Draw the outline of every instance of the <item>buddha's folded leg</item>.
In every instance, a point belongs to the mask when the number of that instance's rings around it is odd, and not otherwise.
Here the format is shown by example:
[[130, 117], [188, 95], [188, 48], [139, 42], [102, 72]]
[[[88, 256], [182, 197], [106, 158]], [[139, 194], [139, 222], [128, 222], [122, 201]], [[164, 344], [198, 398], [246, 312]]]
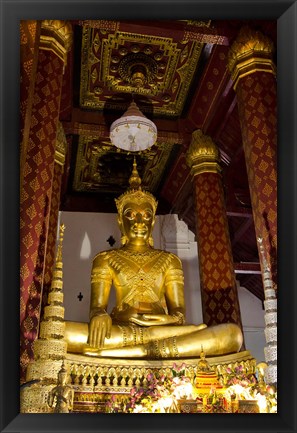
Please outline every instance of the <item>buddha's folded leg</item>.
[[[205, 328], [183, 336], [177, 336], [175, 342], [168, 341], [168, 345], [176, 345], [176, 349], [179, 357], [195, 357], [200, 355], [201, 349], [203, 346], [203, 351], [209, 356], [216, 356], [239, 352], [243, 342], [243, 338], [241, 330], [238, 325], [231, 323], [226, 323]], [[170, 353], [175, 350], [174, 348], [166, 351]]]
[[207, 327], [193, 325], [177, 326], [157, 326], [148, 328], [137, 326], [127, 326], [113, 325], [110, 338], [105, 340], [104, 349], [91, 348], [88, 344], [88, 324], [77, 322], [66, 322], [65, 338], [68, 344], [67, 351], [74, 353], [83, 353], [87, 355], [112, 357], [141, 358], [151, 358], [153, 359], [162, 358], [194, 357], [199, 356], [202, 345], [204, 351], [209, 356], [214, 356], [238, 352], [242, 345], [243, 339], [241, 330], [237, 325], [230, 323]]
[[228, 323], [206, 328], [201, 330], [197, 330], [189, 334], [174, 336], [164, 339], [150, 341], [149, 343], [141, 345], [111, 349], [102, 349], [97, 352], [97, 356], [131, 358], [165, 359], [167, 358], [171, 359], [191, 357], [199, 357], [202, 346], [204, 352], [209, 356], [218, 356], [238, 352], [242, 346], [243, 338], [240, 328], [235, 324]]
[[192, 334], [197, 331], [199, 331], [207, 327], [205, 324], [195, 325], [190, 324], [188, 325], [167, 325], [161, 326], [163, 325], [152, 326], [148, 328], [149, 332], [148, 333], [148, 337], [149, 341], [158, 340], [164, 339], [172, 337], [183, 336], [188, 334]]
[[[169, 337], [191, 333], [206, 326], [204, 325], [162, 326], [144, 327], [132, 325], [130, 326], [112, 325], [110, 338], [106, 338], [104, 344], [104, 349], [119, 348], [129, 346], [134, 346], [148, 343], [153, 340], [169, 338]], [[67, 321], [65, 323], [65, 338], [68, 344], [67, 347], [67, 351], [71, 353], [84, 353], [87, 345], [87, 351], [96, 353], [97, 348], [90, 348], [88, 345], [88, 331], [89, 333], [88, 323]]]

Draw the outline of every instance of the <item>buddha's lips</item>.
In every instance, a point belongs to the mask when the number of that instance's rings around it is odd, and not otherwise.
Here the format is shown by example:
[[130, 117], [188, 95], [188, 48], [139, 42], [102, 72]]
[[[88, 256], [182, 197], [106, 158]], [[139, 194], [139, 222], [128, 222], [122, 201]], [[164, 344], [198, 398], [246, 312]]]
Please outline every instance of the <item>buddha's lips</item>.
[[148, 232], [146, 231], [148, 231], [146, 227], [138, 228], [137, 227], [133, 228], [133, 230], [134, 232], [140, 234], [144, 234]]

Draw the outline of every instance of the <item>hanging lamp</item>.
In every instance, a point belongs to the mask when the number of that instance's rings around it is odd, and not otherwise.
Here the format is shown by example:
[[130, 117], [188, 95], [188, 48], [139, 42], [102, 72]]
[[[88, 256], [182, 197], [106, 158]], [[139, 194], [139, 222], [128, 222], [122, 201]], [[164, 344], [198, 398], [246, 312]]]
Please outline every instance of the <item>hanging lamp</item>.
[[111, 124], [110, 131], [110, 139], [113, 145], [121, 149], [131, 152], [139, 152], [148, 149], [155, 144], [157, 137], [157, 130], [156, 125], [141, 112], [136, 103], [132, 101], [126, 112], [118, 119]]

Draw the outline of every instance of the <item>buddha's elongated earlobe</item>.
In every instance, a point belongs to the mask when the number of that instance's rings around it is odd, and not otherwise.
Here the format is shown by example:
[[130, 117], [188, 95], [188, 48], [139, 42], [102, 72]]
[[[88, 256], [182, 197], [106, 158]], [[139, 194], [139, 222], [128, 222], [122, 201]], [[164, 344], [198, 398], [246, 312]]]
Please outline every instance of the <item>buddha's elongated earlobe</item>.
[[149, 245], [152, 247], [154, 246], [154, 241], [152, 236], [150, 236], [148, 240]]

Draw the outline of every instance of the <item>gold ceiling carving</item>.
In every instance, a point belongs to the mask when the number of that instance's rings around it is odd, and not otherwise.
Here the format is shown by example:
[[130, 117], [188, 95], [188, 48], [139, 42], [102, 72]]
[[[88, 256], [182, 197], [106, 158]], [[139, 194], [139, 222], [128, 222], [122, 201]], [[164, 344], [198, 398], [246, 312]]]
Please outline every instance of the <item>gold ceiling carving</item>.
[[97, 28], [101, 30], [102, 31], [115, 31], [118, 29], [119, 25], [119, 21], [107, 20], [79, 20], [79, 25], [86, 27], [93, 28]]
[[[86, 135], [79, 136], [77, 156], [73, 184], [73, 189], [78, 192], [96, 192], [111, 193], [117, 195], [121, 194], [128, 186], [128, 180], [131, 173], [134, 155], [116, 148], [106, 141]], [[158, 142], [158, 146], [154, 146], [147, 150], [142, 152], [137, 155], [137, 165], [141, 172], [143, 186], [153, 193], [156, 191], [160, 183], [169, 158], [174, 146], [174, 145], [165, 139]]]
[[[83, 27], [82, 36], [81, 76], [80, 89], [80, 104], [82, 108], [102, 110], [108, 105], [109, 109], [127, 110], [127, 100], [123, 95], [136, 94], [143, 98], [137, 101], [152, 106], [154, 114], [169, 117], [175, 117], [181, 114], [192, 81], [194, 77], [203, 44], [195, 41], [182, 41], [171, 38], [117, 31], [108, 33], [105, 29], [87, 27]], [[139, 67], [134, 74], [136, 63]]]
[[73, 39], [73, 32], [71, 23], [67, 21], [57, 20], [43, 20], [41, 23], [40, 48], [53, 51], [66, 65], [67, 59], [67, 54], [71, 47]]

